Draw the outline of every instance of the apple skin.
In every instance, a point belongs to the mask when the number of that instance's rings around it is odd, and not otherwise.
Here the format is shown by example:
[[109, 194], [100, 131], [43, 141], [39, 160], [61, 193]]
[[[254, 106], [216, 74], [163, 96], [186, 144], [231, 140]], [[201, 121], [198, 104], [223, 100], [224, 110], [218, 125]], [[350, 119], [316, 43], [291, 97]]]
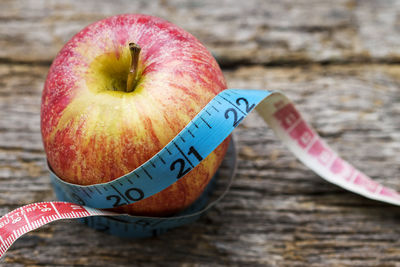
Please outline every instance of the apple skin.
[[[51, 66], [43, 89], [41, 111], [41, 133], [48, 162], [55, 173], [63, 180], [73, 184], [87, 185], [107, 182], [115, 179], [133, 170], [148, 160], [159, 151], [183, 129], [192, 118], [217, 94], [226, 88], [226, 83], [217, 62], [203, 45], [194, 37], [182, 29], [160, 18], [137, 14], [125, 14], [107, 18], [90, 25], [74, 36], [60, 51]], [[200, 164], [177, 182], [159, 193], [136, 203], [115, 208], [118, 212], [138, 215], [157, 216], [171, 215], [187, 207], [199, 197], [220, 165], [228, 147], [229, 139], [227, 139]], [[125, 92], [127, 77], [130, 65], [130, 55], [128, 45], [132, 41], [141, 47], [138, 69], [140, 78], [133, 92]]]

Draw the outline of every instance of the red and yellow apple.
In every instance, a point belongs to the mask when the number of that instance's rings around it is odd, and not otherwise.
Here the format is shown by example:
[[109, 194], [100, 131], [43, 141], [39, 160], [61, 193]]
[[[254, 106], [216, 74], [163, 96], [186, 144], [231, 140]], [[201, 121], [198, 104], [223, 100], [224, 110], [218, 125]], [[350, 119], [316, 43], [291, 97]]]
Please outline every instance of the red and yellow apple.
[[[203, 45], [194, 37], [182, 29], [162, 19], [145, 15], [124, 14], [107, 18], [90, 25], [74, 36], [61, 50], [51, 65], [43, 90], [41, 110], [41, 132], [48, 161], [55, 174], [65, 181], [76, 184], [85, 185], [108, 182], [133, 170], [148, 160], [159, 151], [182, 130], [193, 117], [217, 94], [226, 88], [226, 83], [217, 62]], [[157, 194], [136, 203], [116, 208], [120, 212], [142, 215], [170, 215], [185, 208], [198, 198], [218, 168], [225, 154], [229, 140], [225, 141], [191, 172], [171, 186]]]

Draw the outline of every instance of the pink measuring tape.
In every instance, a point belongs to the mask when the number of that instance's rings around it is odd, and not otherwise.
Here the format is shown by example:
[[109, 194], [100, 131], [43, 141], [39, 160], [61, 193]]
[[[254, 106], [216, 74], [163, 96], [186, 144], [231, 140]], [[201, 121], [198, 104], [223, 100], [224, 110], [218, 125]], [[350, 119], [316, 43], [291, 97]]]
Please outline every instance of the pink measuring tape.
[[[228, 89], [215, 96], [202, 110], [171, 142], [147, 162], [135, 170], [109, 183], [89, 186], [81, 186], [65, 183], [50, 171], [52, 183], [58, 198], [64, 201], [45, 202], [30, 204], [14, 210], [0, 218], [0, 256], [4, 255], [8, 248], [21, 236], [48, 223], [61, 219], [83, 218], [88, 225], [99, 230], [126, 237], [143, 237], [159, 234], [169, 229], [192, 222], [218, 202], [228, 190], [229, 186], [218, 199], [210, 203], [204, 201], [208, 192], [186, 211], [171, 217], [145, 217], [116, 214], [102, 209], [115, 207], [115, 198], [120, 199], [119, 203], [125, 204], [134, 203], [161, 191], [181, 178], [178, 166], [189, 171], [197, 165], [221, 143], [247, 115], [256, 107], [258, 113], [282, 141], [298, 159], [324, 179], [345, 189], [375, 200], [400, 205], [400, 196], [397, 192], [374, 181], [337, 155], [317, 134], [305, 121], [292, 103], [281, 93], [262, 90]], [[231, 169], [230, 177], [234, 176], [236, 159], [232, 150], [229, 162]]]

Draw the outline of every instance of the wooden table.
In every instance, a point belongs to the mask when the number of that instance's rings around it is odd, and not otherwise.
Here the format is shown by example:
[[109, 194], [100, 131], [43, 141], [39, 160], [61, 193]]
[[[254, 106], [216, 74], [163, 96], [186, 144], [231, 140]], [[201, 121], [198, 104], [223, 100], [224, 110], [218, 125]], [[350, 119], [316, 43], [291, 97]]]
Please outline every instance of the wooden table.
[[[39, 116], [42, 87], [51, 61], [65, 42], [86, 25], [110, 15], [121, 13], [148, 13], [168, 19], [195, 35], [214, 53], [223, 70], [230, 88], [281, 89], [292, 99], [326, 141], [356, 166], [383, 184], [400, 190], [400, 1], [315, 1], [214, 0], [200, 1], [169, 0], [153, 1], [25, 1], [1, 0], [0, 7], [0, 215], [30, 202], [54, 200], [54, 196], [49, 181], [40, 135]], [[261, 121], [257, 114], [252, 113], [236, 131], [240, 158], [238, 175], [230, 192], [219, 205], [194, 224], [171, 231], [158, 237], [142, 240], [124, 240], [92, 230], [74, 221], [57, 222], [26, 235], [11, 248], [2, 263], [8, 266], [143, 266], [151, 265], [188, 266], [400, 266], [400, 208], [363, 198], [325, 182], [297, 161]]]

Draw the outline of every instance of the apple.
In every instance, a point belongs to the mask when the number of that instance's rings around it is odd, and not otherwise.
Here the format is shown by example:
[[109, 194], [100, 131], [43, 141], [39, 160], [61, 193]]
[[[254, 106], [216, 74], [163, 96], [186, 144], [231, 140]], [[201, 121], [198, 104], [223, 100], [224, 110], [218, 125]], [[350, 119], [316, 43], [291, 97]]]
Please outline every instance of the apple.
[[[41, 114], [41, 130], [44, 147], [49, 164], [57, 176], [70, 183], [86, 185], [108, 182], [121, 176], [135, 169], [152, 157], [177, 135], [212, 98], [227, 87], [222, 73], [216, 61], [210, 53], [195, 37], [171, 23], [156, 17], [138, 14], [123, 14], [104, 19], [88, 26], [78, 33], [63, 47], [54, 60], [49, 70], [42, 95]], [[188, 206], [198, 198], [217, 170], [226, 152], [229, 140], [227, 139], [200, 164], [177, 182], [161, 192], [136, 203], [115, 208], [118, 212], [139, 215], [154, 215], [161, 216], [174, 214]]]

